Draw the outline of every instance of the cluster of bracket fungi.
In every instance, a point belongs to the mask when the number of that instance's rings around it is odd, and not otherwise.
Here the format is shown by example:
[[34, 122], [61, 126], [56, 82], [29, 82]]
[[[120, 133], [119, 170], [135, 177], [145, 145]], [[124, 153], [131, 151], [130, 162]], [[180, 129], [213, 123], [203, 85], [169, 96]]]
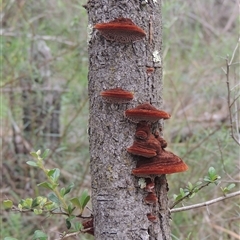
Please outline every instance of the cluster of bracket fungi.
[[[145, 204], [155, 205], [158, 200], [155, 191], [154, 178], [163, 174], [168, 174], [186, 171], [189, 167], [180, 158], [171, 152], [165, 150], [167, 143], [160, 135], [159, 131], [151, 132], [152, 124], [155, 123], [161, 119], [168, 119], [172, 116], [166, 112], [156, 108], [149, 103], [144, 103], [139, 105], [135, 108], [125, 110], [125, 117], [131, 121], [137, 124], [133, 145], [127, 148], [127, 152], [137, 157], [137, 163], [136, 168], [132, 170], [132, 174], [137, 177], [146, 178], [146, 183], [145, 190], [148, 194], [144, 199]], [[101, 92], [100, 94], [104, 100], [110, 103], [120, 104], [121, 103], [126, 103], [132, 100], [134, 96], [134, 94], [121, 88], [114, 88]], [[157, 222], [157, 217], [151, 213], [147, 213], [147, 219], [152, 222]]]
[[[146, 179], [146, 186], [144, 188], [148, 195], [144, 198], [144, 203], [155, 205], [158, 200], [155, 191], [154, 181], [155, 177], [160, 175], [186, 171], [188, 167], [179, 157], [170, 152], [165, 150], [167, 146], [167, 142], [161, 137], [159, 132], [151, 132], [153, 123], [155, 123], [161, 119], [170, 119], [170, 114], [156, 108], [149, 103], [143, 103], [136, 107], [125, 111], [125, 117], [131, 121], [137, 124], [135, 135], [135, 139], [133, 145], [127, 148], [127, 152], [137, 157], [137, 163], [136, 168], [132, 170], [132, 175]], [[107, 23], [98, 23], [93, 28], [98, 30], [105, 39], [122, 43], [129, 43], [137, 41], [145, 37], [146, 35], [145, 31], [133, 23], [131, 19], [121, 17]], [[100, 93], [101, 97], [107, 102], [115, 104], [127, 103], [134, 98], [134, 94], [119, 87], [103, 91]], [[91, 220], [83, 224], [85, 228], [90, 227], [89, 233], [93, 234], [93, 221]], [[147, 219], [152, 222], [157, 222], [157, 217], [151, 213], [147, 213]], [[147, 67], [146, 71], [148, 75], [152, 74], [155, 68]]]

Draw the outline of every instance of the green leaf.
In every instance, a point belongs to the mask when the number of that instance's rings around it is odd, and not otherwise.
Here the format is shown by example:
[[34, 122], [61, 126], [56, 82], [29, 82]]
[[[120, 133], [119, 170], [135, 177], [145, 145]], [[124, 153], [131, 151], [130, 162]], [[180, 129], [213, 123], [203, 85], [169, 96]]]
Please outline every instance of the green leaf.
[[188, 184], [187, 188], [191, 191], [193, 187], [192, 183], [188, 182]]
[[53, 169], [52, 169], [48, 171], [47, 175], [52, 178], [52, 180], [56, 183], [60, 175], [60, 170], [57, 168]]
[[70, 183], [70, 185], [66, 188], [65, 193], [64, 195], [68, 194], [73, 188], [74, 187], [74, 183]]
[[43, 210], [42, 212], [42, 209], [35, 209], [33, 210], [36, 215], [38, 215], [42, 214]]
[[37, 163], [33, 161], [27, 161], [26, 163], [31, 166], [36, 167], [38, 167]]
[[48, 189], [52, 190], [57, 186], [54, 186], [50, 183], [46, 182], [41, 182], [43, 183], [39, 183], [37, 186], [43, 187]]
[[63, 187], [62, 189], [61, 187], [60, 194], [62, 198], [65, 194], [66, 189]]
[[214, 179], [216, 175], [216, 171], [215, 168], [211, 167], [210, 167], [208, 171], [208, 172], [210, 179]]
[[76, 232], [81, 230], [82, 228], [82, 224], [78, 221], [73, 223], [73, 228], [75, 232], [76, 230]]
[[18, 204], [18, 207], [19, 211], [22, 211], [23, 207], [21, 204]]
[[228, 186], [227, 187], [227, 188], [229, 191], [237, 185], [233, 183]]
[[68, 210], [67, 208], [69, 215], [71, 215], [75, 208], [76, 207], [72, 207], [71, 205], [68, 205]]
[[9, 209], [12, 208], [13, 204], [14, 203], [10, 200], [4, 200], [3, 202], [3, 206], [5, 209]]
[[186, 196], [185, 195], [184, 191], [181, 187], [180, 190], [180, 192], [182, 197]]
[[28, 198], [26, 199], [25, 199], [22, 205], [23, 205], [23, 207], [27, 208], [31, 208], [33, 200], [32, 198]]
[[50, 151], [50, 149], [46, 149], [42, 155], [42, 159], [45, 159], [48, 155]]
[[180, 194], [176, 196], [175, 201], [179, 201], [178, 200], [182, 199], [182, 195]]
[[60, 201], [59, 200], [55, 193], [52, 192], [48, 194], [48, 199], [52, 201], [53, 202], [58, 203], [56, 204], [60, 205]]
[[80, 197], [79, 201], [82, 209], [83, 210], [89, 201], [90, 199], [90, 197], [87, 190], [85, 190]]
[[81, 205], [78, 198], [76, 197], [71, 199], [70, 200], [70, 201], [72, 204], [80, 209], [82, 209], [81, 206]]
[[30, 155], [37, 159], [38, 159], [38, 154], [35, 152], [30, 152]]
[[39, 230], [36, 230], [34, 233], [34, 235], [33, 240], [47, 240], [48, 237], [47, 236], [45, 233]]
[[39, 198], [39, 196], [33, 199], [31, 208], [37, 207], [40, 203]]
[[71, 227], [71, 222], [69, 218], [68, 219], [67, 217], [66, 222], [67, 229], [70, 229]]
[[192, 193], [189, 197], [190, 199], [194, 197], [195, 195], [195, 193]]

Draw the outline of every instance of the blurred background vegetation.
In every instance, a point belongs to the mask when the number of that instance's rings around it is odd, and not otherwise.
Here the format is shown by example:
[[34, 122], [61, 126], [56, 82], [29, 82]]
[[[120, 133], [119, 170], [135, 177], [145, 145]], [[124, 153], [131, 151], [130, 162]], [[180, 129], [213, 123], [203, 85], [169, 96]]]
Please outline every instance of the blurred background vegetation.
[[[10, 0], [4, 2], [1, 15], [2, 21], [2, 75], [1, 88], [2, 94], [0, 115], [3, 128], [1, 132], [3, 163], [1, 167], [3, 181], [1, 187], [1, 200], [9, 198], [16, 204], [23, 198], [44, 195], [44, 190], [35, 187], [44, 178], [39, 172], [26, 165], [31, 150], [51, 148], [51, 154], [47, 162], [49, 168], [60, 168], [62, 185], [74, 182], [76, 187], [72, 194], [74, 196], [79, 195], [85, 188], [90, 190], [88, 139], [88, 107], [87, 84], [88, 61], [87, 50], [87, 11], [81, 6], [87, 1], [77, 0], [37, 0]], [[188, 205], [212, 199], [222, 195], [221, 188], [233, 183], [237, 184], [234, 190], [239, 189], [239, 146], [231, 139], [230, 130], [226, 78], [222, 68], [226, 68], [226, 55], [231, 57], [239, 38], [239, 14], [237, 0], [211, 0], [207, 1], [163, 0], [162, 12], [163, 16], [164, 102], [164, 109], [172, 114], [172, 119], [165, 122], [164, 133], [169, 149], [183, 158], [190, 168], [188, 172], [168, 176], [169, 188], [169, 202], [173, 202], [173, 195], [178, 193], [180, 187], [184, 188], [188, 182], [196, 183], [205, 176], [209, 167], [213, 166], [221, 177], [220, 186], [209, 186], [183, 204]], [[172, 214], [172, 239], [215, 239], [235, 239], [234, 234], [239, 234], [240, 200], [235, 198], [208, 207]], [[32, 239], [33, 233], [36, 229], [44, 230], [53, 239], [57, 239], [60, 232], [66, 231], [64, 217], [58, 216], [49, 217], [30, 214], [22, 214], [2, 210], [2, 237], [11, 236], [20, 239]], [[239, 64], [234, 64], [230, 70], [231, 101], [238, 98], [239, 90]], [[41, 121], [36, 126], [28, 129], [28, 121], [23, 121], [24, 116], [34, 111], [34, 116]], [[49, 118], [59, 117], [58, 131], [52, 133], [46, 125], [53, 126]], [[235, 121], [239, 120], [239, 103], [236, 99], [233, 113]], [[48, 64], [38, 66], [35, 56], [42, 56]], [[92, 239], [86, 234], [73, 239]], [[35, 44], [40, 42], [45, 50], [41, 52]], [[239, 48], [233, 62], [239, 62]], [[239, 134], [239, 129], [234, 128], [235, 134]]]

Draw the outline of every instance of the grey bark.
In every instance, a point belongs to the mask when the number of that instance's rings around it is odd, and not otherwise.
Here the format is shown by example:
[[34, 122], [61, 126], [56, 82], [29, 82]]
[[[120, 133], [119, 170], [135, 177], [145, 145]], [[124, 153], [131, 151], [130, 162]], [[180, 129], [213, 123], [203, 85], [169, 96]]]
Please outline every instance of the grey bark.
[[[162, 65], [161, 61], [162, 43], [161, 1], [147, 1], [129, 0], [125, 1], [113, 0], [90, 0], [86, 6], [89, 16], [89, 29], [97, 23], [110, 21], [118, 17], [130, 18], [133, 22], [145, 30], [147, 35], [143, 40], [128, 44], [107, 41], [95, 29], [89, 37], [89, 92], [90, 108], [89, 131], [92, 185], [92, 203], [93, 207], [95, 239], [99, 240], [110, 239], [137, 239], [166, 240], [171, 239], [170, 235], [168, 202], [167, 193], [168, 189], [165, 174], [155, 180], [157, 194], [159, 201], [155, 207], [146, 205], [143, 200], [146, 195], [145, 191], [140, 188], [138, 183], [139, 179], [130, 174], [136, 164], [136, 160], [125, 149], [132, 145], [136, 128], [136, 124], [129, 121], [124, 117], [124, 111], [128, 108], [136, 107], [139, 103], [150, 102], [157, 108], [162, 108]], [[99, 95], [102, 90], [119, 87], [135, 93], [134, 100], [127, 104], [110, 104], [104, 101]], [[150, 222], [147, 218], [147, 213], [154, 213], [158, 219], [157, 223]], [[155, 72], [148, 77], [146, 67], [155, 67]], [[160, 122], [154, 127], [160, 127]], [[144, 5], [140, 2], [149, 2]]]

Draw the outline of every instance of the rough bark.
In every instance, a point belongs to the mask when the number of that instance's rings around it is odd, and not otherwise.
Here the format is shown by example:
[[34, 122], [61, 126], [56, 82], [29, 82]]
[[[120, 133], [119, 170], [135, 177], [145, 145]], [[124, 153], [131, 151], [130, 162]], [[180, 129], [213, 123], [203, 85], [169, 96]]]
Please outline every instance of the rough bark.
[[[128, 108], [134, 107], [141, 103], [150, 102], [157, 108], [162, 108], [162, 65], [161, 61], [162, 43], [161, 1], [154, 1], [150, 0], [145, 4], [140, 4], [147, 1], [129, 0], [125, 1], [113, 0], [90, 0], [86, 6], [89, 16], [89, 29], [97, 23], [110, 21], [118, 17], [130, 18], [133, 22], [145, 30], [147, 35], [143, 40], [128, 44], [107, 41], [95, 29], [89, 37], [89, 91], [90, 109], [89, 132], [92, 184], [92, 199], [94, 222], [95, 239], [159, 239], [169, 240], [170, 238], [168, 201], [167, 194], [167, 182], [164, 174], [155, 180], [157, 194], [159, 201], [155, 207], [145, 204], [143, 200], [147, 193], [139, 187], [138, 178], [131, 175], [131, 171], [136, 165], [136, 160], [125, 149], [133, 144], [136, 125], [124, 118], [124, 111]], [[99, 95], [101, 91], [116, 87], [135, 92], [134, 100], [127, 104], [110, 104], [104, 101]], [[157, 223], [150, 222], [147, 218], [147, 213], [154, 213], [158, 219]], [[146, 72], [146, 67], [154, 67], [155, 71], [150, 76]], [[154, 127], [160, 127], [160, 122]]]

